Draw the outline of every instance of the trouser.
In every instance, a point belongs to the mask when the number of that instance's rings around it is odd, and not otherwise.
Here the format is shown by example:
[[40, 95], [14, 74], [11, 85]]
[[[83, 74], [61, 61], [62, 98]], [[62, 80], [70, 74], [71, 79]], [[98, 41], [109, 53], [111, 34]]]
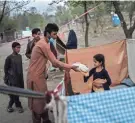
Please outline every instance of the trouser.
[[18, 107], [22, 107], [21, 103], [19, 99], [19, 96], [11, 95], [8, 96], [10, 97], [9, 106], [7, 107], [12, 107], [15, 102], [15, 106]]
[[38, 114], [34, 112], [32, 112], [32, 115], [33, 123], [51, 123], [51, 121], [49, 119], [48, 111], [46, 111], [48, 110], [44, 111], [44, 113], [40, 114]]

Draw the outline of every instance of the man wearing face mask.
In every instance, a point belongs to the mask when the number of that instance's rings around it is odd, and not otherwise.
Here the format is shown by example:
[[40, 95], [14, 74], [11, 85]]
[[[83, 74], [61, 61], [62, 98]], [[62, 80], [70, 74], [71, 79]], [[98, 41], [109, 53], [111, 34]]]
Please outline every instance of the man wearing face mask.
[[52, 38], [49, 39], [50, 47], [50, 48], [56, 58], [57, 58], [56, 43], [56, 42], [57, 41]]
[[39, 28], [34, 28], [32, 31], [32, 36], [34, 39], [32, 41], [28, 42], [26, 52], [25, 54], [28, 59], [32, 58], [31, 57], [32, 50], [36, 43], [36, 42], [40, 40], [40, 38], [41, 32]]
[[[76, 71], [76, 67], [62, 62], [58, 61], [50, 49], [49, 40], [51, 38], [56, 39], [57, 37], [57, 33], [59, 29], [57, 25], [53, 23], [49, 23], [45, 28], [44, 33], [44, 37], [38, 41], [36, 45], [34, 46], [31, 57], [30, 62], [29, 68], [28, 70], [27, 81], [27, 85], [29, 89], [40, 92], [44, 93], [48, 90], [47, 87], [46, 79], [45, 78], [47, 73], [46, 69], [46, 65], [48, 60], [51, 62], [54, 67], [62, 68], [67, 71], [70, 71], [72, 68], [75, 72]], [[33, 99], [29, 98], [29, 108], [31, 109], [32, 113], [32, 115], [33, 123], [51, 123], [48, 116], [48, 111], [44, 109], [47, 100], [43, 99]], [[40, 121], [42, 120], [43, 122]]]
[[[56, 45], [56, 40], [55, 40], [52, 38], [49, 39], [50, 48], [55, 57], [57, 58], [57, 54]], [[50, 71], [55, 71], [57, 69], [53, 67], [51, 63], [50, 64]]]

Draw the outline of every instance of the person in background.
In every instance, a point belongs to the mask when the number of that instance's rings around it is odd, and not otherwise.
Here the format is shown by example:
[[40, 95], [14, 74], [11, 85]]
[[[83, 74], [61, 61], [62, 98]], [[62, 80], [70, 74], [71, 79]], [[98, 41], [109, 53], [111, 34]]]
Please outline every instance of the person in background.
[[1, 33], [1, 40], [3, 40], [3, 33]]
[[[60, 56], [60, 53], [59, 53], [57, 48], [58, 48], [63, 52], [65, 52], [66, 46], [61, 40], [58, 35], [56, 40], [55, 40], [52, 38], [49, 39], [50, 48], [55, 57], [59, 60], [61, 60], [59, 56]], [[56, 71], [56, 67], [55, 69], [51, 64], [50, 62], [50, 71]], [[59, 68], [60, 71], [63, 71], [62, 68]], [[58, 45], [60, 47], [57, 47]]]
[[[29, 70], [28, 68], [27, 83], [28, 89], [29, 89], [40, 92], [44, 93], [48, 90], [47, 88], [46, 77], [45, 79], [47, 73], [46, 69], [46, 65], [48, 60], [51, 62], [54, 67], [62, 68], [67, 71], [70, 71], [71, 69], [76, 70], [76, 67], [68, 64], [63, 63], [56, 59], [56, 58], [50, 49], [49, 40], [51, 38], [56, 39], [57, 37], [57, 33], [59, 29], [57, 25], [53, 23], [49, 23], [45, 28], [44, 35], [44, 37], [38, 41], [36, 45], [34, 46], [31, 57], [30, 61]], [[32, 115], [33, 123], [51, 123], [50, 119], [49, 121], [48, 110], [45, 110], [46, 100], [44, 99], [33, 99], [29, 98], [29, 107], [32, 112]]]
[[[22, 63], [22, 56], [19, 54], [21, 46], [18, 42], [14, 42], [12, 45], [13, 53], [7, 57], [5, 61], [4, 70], [5, 74], [4, 81], [6, 85], [15, 87], [24, 88], [23, 70]], [[15, 106], [17, 107], [19, 113], [22, 113], [23, 112], [23, 108], [19, 99], [19, 96], [11, 95], [9, 95], [10, 99], [7, 110], [8, 112], [12, 112], [15, 110], [12, 107], [15, 102]]]
[[[52, 38], [49, 39], [50, 49], [54, 55], [57, 60], [58, 53], [56, 47], [56, 40], [55, 40]], [[56, 68], [53, 67], [51, 63], [52, 62], [49, 62], [50, 66], [50, 71], [56, 71]]]
[[33, 40], [28, 42], [26, 52], [25, 54], [28, 59], [32, 58], [31, 57], [32, 50], [35, 45], [37, 42], [38, 41], [40, 40], [41, 30], [38, 28], [34, 28], [32, 31]]
[[28, 39], [28, 43], [31, 41], [29, 36]]

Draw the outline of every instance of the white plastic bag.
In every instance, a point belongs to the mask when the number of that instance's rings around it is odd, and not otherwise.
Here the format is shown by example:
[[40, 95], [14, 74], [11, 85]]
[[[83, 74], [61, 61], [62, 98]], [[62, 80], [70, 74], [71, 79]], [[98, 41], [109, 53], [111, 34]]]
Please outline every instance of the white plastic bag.
[[88, 73], [89, 72], [89, 68], [85, 65], [78, 62], [71, 65], [76, 66], [77, 66], [77, 71], [80, 72]]

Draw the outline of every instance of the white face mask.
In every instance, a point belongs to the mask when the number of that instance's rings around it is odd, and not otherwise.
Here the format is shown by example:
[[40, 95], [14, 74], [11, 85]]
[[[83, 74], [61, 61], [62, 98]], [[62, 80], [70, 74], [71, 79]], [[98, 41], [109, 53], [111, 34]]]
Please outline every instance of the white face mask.
[[56, 48], [56, 39], [53, 39], [48, 32], [48, 39], [49, 43], [52, 43]]
[[49, 43], [54, 43], [56, 41], [52, 38], [50, 38], [49, 41]]

